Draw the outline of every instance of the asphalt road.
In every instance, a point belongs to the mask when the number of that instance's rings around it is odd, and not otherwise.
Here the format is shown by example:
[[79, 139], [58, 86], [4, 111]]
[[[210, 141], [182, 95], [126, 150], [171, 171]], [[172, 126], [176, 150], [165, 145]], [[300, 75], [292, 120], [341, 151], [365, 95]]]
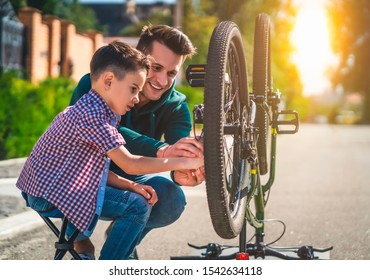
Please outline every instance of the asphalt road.
[[[280, 219], [286, 226], [286, 233], [274, 246], [297, 246], [310, 245], [320, 248], [335, 246], [330, 253], [330, 259], [343, 260], [370, 260], [370, 254], [370, 156], [370, 126], [339, 126], [303, 124], [296, 135], [279, 135], [278, 140], [277, 169], [275, 183], [271, 192], [267, 208], [266, 219]], [[194, 188], [185, 188], [188, 202], [185, 212], [177, 222], [170, 226], [152, 231], [138, 247], [140, 259], [168, 260], [171, 256], [190, 255], [193, 251], [187, 244], [205, 245], [211, 242], [237, 246], [239, 239], [223, 240], [216, 235], [212, 227], [207, 206], [205, 185]], [[52, 259], [53, 255], [54, 238], [45, 225], [29, 232], [0, 241], [0, 259]], [[282, 233], [283, 227], [281, 223], [270, 222], [266, 224], [266, 243], [273, 241]], [[96, 246], [97, 256], [104, 238], [103, 234], [106, 223], [100, 222], [93, 236], [93, 241]], [[252, 228], [247, 227], [248, 239], [254, 234]]]

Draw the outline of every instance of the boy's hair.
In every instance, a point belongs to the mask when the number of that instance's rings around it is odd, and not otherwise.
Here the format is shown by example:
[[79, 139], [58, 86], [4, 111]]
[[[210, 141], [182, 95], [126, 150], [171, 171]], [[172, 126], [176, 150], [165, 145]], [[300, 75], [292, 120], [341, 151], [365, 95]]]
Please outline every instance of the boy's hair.
[[97, 80], [102, 73], [106, 71], [112, 71], [118, 80], [122, 80], [126, 73], [135, 71], [144, 70], [148, 73], [150, 66], [150, 62], [146, 55], [134, 48], [125, 43], [117, 41], [115, 41], [98, 49], [94, 54], [91, 60], [90, 65], [90, 75], [92, 80]]
[[146, 54], [149, 54], [152, 50], [152, 46], [155, 41], [159, 42], [167, 47], [176, 54], [179, 55], [185, 56], [185, 58], [190, 58], [196, 53], [196, 49], [190, 40], [183, 32], [176, 28], [165, 25], [148, 25], [143, 28], [137, 45], [137, 49]]

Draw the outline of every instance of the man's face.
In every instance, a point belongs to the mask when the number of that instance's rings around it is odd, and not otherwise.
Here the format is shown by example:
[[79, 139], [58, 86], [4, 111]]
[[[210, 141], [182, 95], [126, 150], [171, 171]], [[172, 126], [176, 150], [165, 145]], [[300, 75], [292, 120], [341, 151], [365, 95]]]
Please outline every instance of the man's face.
[[183, 55], [177, 55], [164, 45], [158, 42], [154, 42], [152, 47], [152, 51], [148, 54], [152, 57], [152, 65], [147, 77], [143, 90], [139, 95], [140, 101], [137, 105], [139, 107], [144, 105], [150, 101], [154, 101], [160, 99], [163, 93], [167, 91], [171, 86], [175, 78], [179, 71], [184, 59]]

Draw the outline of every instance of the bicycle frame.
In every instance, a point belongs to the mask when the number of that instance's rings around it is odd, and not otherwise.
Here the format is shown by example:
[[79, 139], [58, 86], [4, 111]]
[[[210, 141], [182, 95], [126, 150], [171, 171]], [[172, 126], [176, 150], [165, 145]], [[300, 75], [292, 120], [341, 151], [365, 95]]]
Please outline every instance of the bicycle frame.
[[[254, 255], [257, 257], [265, 257], [265, 250], [263, 249], [264, 239], [264, 230], [265, 208], [267, 202], [265, 199], [265, 195], [271, 188], [275, 180], [276, 164], [276, 155], [277, 137], [278, 133], [283, 134], [292, 134], [297, 132], [299, 127], [298, 114], [296, 111], [290, 110], [279, 111], [278, 106], [280, 102], [280, 92], [270, 92], [268, 95], [268, 100], [264, 100], [264, 96], [255, 96], [250, 93], [251, 103], [252, 105], [250, 110], [252, 118], [254, 117], [253, 103], [263, 107], [268, 117], [271, 133], [270, 148], [271, 146], [269, 169], [270, 171], [268, 181], [263, 185], [261, 181], [261, 177], [258, 168], [257, 156], [254, 160], [250, 160], [251, 168], [251, 186], [248, 195], [246, 218], [250, 225], [255, 228], [255, 235], [256, 239], [254, 251]], [[246, 235], [245, 226], [239, 238], [243, 238], [240, 242], [240, 252], [247, 252], [246, 243], [243, 237]], [[287, 130], [283, 130], [279, 129], [279, 125], [291, 125], [295, 129]], [[290, 115], [294, 117], [289, 120], [278, 120], [280, 115]], [[254, 201], [255, 209], [255, 215], [250, 208], [250, 202], [253, 197]], [[252, 119], [250, 123], [254, 124], [254, 119]]]

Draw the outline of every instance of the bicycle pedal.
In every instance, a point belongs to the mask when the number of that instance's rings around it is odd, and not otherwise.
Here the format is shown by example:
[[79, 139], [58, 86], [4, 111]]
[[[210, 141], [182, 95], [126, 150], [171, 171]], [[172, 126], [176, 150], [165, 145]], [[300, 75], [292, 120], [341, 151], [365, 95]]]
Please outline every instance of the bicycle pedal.
[[[283, 110], [278, 112], [277, 117], [276, 126], [278, 135], [279, 134], [294, 134], [298, 132], [299, 126], [299, 119], [298, 114], [299, 113], [294, 110]], [[279, 119], [280, 116], [283, 116], [283, 119]], [[284, 127], [284, 129], [281, 128]]]
[[206, 70], [205, 72], [205, 64], [192, 64], [194, 65], [189, 65], [186, 70], [186, 78], [188, 82], [191, 87], [204, 87], [204, 82]]
[[210, 243], [207, 245], [206, 252], [201, 254], [204, 256], [209, 257], [217, 257], [221, 255], [222, 251], [221, 245], [220, 245], [216, 243]]
[[297, 254], [298, 255], [300, 259], [308, 260], [312, 260], [315, 259], [314, 253], [313, 251], [313, 247], [311, 246], [303, 246], [299, 248]]

